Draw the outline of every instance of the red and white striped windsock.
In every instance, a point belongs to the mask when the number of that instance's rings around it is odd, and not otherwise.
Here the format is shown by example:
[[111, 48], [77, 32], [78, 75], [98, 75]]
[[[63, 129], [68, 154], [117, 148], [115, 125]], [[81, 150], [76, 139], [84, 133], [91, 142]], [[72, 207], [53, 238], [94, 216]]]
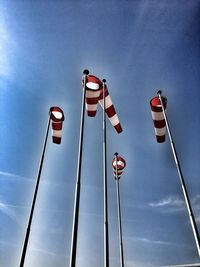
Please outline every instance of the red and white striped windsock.
[[102, 89], [102, 83], [100, 79], [95, 76], [91, 75], [88, 75], [86, 78], [86, 108], [88, 116], [93, 117], [96, 115], [98, 103], [99, 98], [100, 94], [100, 90]]
[[[157, 142], [160, 143], [164, 142], [165, 140], [166, 124], [162, 110], [162, 107], [159, 98], [159, 96], [157, 96], [150, 100], [151, 111], [154, 125], [154, 126]], [[166, 110], [167, 102], [167, 98], [161, 95], [163, 104], [165, 110]]]
[[115, 179], [120, 178], [126, 165], [126, 163], [124, 159], [120, 156], [116, 155], [112, 162], [112, 166], [114, 174]]
[[[117, 132], [117, 133], [121, 133], [123, 130], [122, 128], [118, 117], [114, 106], [112, 102], [111, 98], [106, 85], [105, 86], [105, 111], [111, 123]], [[104, 103], [103, 94], [103, 88], [102, 88], [100, 93], [99, 100], [101, 106], [103, 107], [103, 101]]]
[[62, 131], [62, 126], [64, 119], [64, 114], [62, 110], [58, 107], [51, 107], [50, 110], [50, 116], [52, 128], [52, 139], [53, 143], [59, 144], [61, 143]]

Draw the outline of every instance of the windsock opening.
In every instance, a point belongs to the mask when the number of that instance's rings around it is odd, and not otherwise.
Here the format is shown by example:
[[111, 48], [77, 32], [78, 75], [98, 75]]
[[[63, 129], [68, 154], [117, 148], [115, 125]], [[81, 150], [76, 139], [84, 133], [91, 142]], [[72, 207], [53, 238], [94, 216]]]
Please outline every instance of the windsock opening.
[[50, 116], [51, 120], [57, 122], [64, 121], [64, 113], [61, 108], [57, 107], [51, 107], [50, 110]]
[[101, 89], [102, 88], [102, 84], [101, 80], [97, 77], [93, 75], [88, 75], [86, 79], [86, 90], [97, 91]]

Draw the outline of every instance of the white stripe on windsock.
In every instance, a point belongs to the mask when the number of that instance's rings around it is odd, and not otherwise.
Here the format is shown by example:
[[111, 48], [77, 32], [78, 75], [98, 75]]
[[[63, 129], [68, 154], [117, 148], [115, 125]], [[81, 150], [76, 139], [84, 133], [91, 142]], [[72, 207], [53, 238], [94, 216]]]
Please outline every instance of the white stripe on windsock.
[[109, 118], [111, 122], [112, 125], [115, 126], [119, 124], [119, 119], [116, 113], [115, 115], [110, 118]]
[[165, 128], [156, 128], [154, 127], [155, 132], [156, 136], [164, 136], [166, 131]]
[[62, 130], [52, 130], [52, 135], [55, 137], [57, 137], [61, 138], [62, 136]]
[[[105, 109], [106, 109], [113, 105], [110, 95], [107, 95], [105, 98]], [[103, 99], [98, 101], [100, 102], [100, 103], [103, 108]]]
[[164, 120], [164, 117], [163, 112], [157, 112], [151, 111], [152, 116], [153, 120], [158, 120], [156, 121]]
[[86, 109], [89, 111], [96, 111], [97, 109], [98, 103], [96, 104], [87, 104], [86, 102]]
[[95, 98], [100, 96], [100, 91], [94, 91], [86, 90], [86, 98]]

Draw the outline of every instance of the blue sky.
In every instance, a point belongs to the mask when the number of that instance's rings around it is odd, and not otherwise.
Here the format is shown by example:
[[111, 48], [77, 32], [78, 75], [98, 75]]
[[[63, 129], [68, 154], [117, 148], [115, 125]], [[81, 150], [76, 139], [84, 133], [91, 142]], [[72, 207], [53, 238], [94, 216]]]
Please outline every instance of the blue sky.
[[[82, 91], [81, 79], [83, 69], [88, 68], [90, 73], [107, 80], [108, 88], [124, 130], [119, 136], [108, 122], [108, 170], [110, 261], [110, 267], [119, 266], [119, 254], [115, 184], [113, 177], [111, 163], [116, 150], [126, 159], [127, 165], [120, 182], [125, 267], [150, 267], [199, 262], [198, 256], [168, 138], [164, 144], [157, 144], [155, 139], [149, 104], [150, 100], [160, 88], [168, 99], [167, 112], [195, 216], [200, 230], [200, 141], [199, 137], [200, 123], [199, 94], [200, 78], [200, 45], [199, 0], [160, 0], [143, 0], [121, 1], [116, 0], [86, 1], [4, 0], [0, 2], [0, 110], [1, 139], [0, 160], [0, 267], [18, 267], [27, 222], [47, 123], [49, 106], [58, 105], [65, 111], [62, 145], [54, 145], [49, 137], [38, 196], [32, 226], [25, 267], [68, 267], [69, 261], [74, 196], [77, 162]], [[99, 107], [96, 118], [86, 118], [85, 125], [80, 214], [77, 256], [77, 267], [103, 266], [103, 181], [102, 158], [102, 111]]]

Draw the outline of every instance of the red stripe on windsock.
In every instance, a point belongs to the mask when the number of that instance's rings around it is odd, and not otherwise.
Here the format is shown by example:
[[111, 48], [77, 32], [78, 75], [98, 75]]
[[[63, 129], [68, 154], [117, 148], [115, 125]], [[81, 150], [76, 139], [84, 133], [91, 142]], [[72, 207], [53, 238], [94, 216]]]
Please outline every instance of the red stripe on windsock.
[[159, 121], [153, 120], [155, 128], [162, 128], [166, 126], [165, 120], [161, 120]]
[[158, 143], [162, 143], [165, 142], [165, 135], [159, 136], [156, 135], [156, 139]]
[[123, 130], [120, 123], [118, 123], [118, 124], [114, 126], [114, 127], [118, 133], [121, 133]]
[[61, 144], [61, 137], [52, 136], [52, 139], [53, 143], [60, 144]]
[[[153, 120], [156, 137], [157, 142], [159, 143], [163, 143], [165, 140], [166, 123], [165, 120], [162, 110], [162, 108], [159, 97], [157, 96], [152, 99], [151, 99], [150, 103], [152, 114], [152, 118]], [[167, 98], [163, 96], [161, 96], [164, 108], [165, 109], [166, 109], [167, 103]]]
[[88, 109], [87, 113], [89, 117], [95, 117], [96, 115], [96, 111], [89, 111]]
[[112, 105], [106, 109], [106, 112], [109, 118], [113, 117], [116, 113], [115, 109], [113, 105]]
[[99, 99], [99, 97], [94, 97], [92, 98], [86, 97], [86, 103], [89, 104], [94, 105], [92, 104], [97, 104]]
[[52, 129], [55, 130], [61, 130], [62, 128], [62, 124], [64, 123], [60, 122], [59, 123], [57, 122], [53, 122], [52, 120]]

